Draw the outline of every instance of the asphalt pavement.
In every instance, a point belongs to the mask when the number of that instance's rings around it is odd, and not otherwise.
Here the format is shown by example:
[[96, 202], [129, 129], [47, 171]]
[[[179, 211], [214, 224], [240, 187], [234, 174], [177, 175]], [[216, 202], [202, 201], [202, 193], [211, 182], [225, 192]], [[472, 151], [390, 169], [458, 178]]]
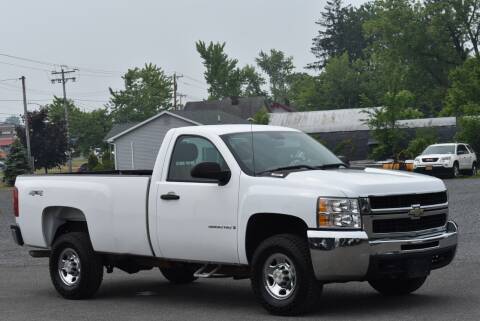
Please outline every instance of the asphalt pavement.
[[[236, 281], [229, 279], [200, 280], [190, 285], [170, 285], [157, 269], [130, 275], [117, 270], [112, 274], [106, 274], [98, 295], [94, 299], [82, 301], [70, 301], [62, 299], [54, 290], [49, 277], [47, 259], [34, 259], [29, 257], [27, 249], [15, 245], [11, 239], [9, 225], [14, 221], [11, 206], [11, 191], [1, 190], [0, 195], [0, 321], [21, 320], [164, 320], [272, 320], [284, 319], [270, 315], [258, 305], [254, 298], [248, 280]], [[300, 320], [455, 320], [480, 320], [480, 179], [457, 179], [445, 181], [449, 189], [450, 215], [460, 226], [460, 242], [456, 258], [450, 266], [432, 272], [425, 285], [413, 295], [399, 298], [382, 297], [369, 287], [367, 283], [356, 282], [326, 285], [316, 310]]]

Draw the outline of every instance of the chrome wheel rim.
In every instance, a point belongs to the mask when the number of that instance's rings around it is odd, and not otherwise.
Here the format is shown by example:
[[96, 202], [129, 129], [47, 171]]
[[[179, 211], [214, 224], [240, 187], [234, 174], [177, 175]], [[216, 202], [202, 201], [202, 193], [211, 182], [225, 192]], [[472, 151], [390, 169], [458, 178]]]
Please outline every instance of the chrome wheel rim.
[[266, 261], [264, 265], [264, 282], [265, 288], [270, 295], [276, 299], [280, 300], [284, 300], [290, 297], [294, 293], [296, 286], [296, 272], [295, 267], [291, 260], [284, 254], [277, 253], [270, 256]]
[[80, 280], [81, 264], [79, 256], [76, 251], [70, 248], [65, 248], [61, 253], [58, 260], [58, 271], [60, 278], [65, 285], [69, 286], [73, 286], [79, 283]]
[[459, 170], [458, 166], [454, 166], [454, 176], [457, 177], [459, 176]]
[[473, 165], [473, 170], [472, 168], [473, 176], [477, 175], [477, 166], [475, 165]]

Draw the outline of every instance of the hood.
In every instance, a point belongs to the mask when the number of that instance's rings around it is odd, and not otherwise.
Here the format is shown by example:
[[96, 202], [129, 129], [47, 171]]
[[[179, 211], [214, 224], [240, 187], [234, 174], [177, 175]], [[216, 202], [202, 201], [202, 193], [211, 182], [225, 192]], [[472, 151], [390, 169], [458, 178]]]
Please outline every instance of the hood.
[[420, 159], [427, 158], [440, 158], [450, 156], [454, 156], [454, 154], [423, 154], [425, 155], [420, 155], [416, 157], [418, 158], [422, 158]]
[[[400, 171], [367, 168], [362, 170], [358, 169], [315, 170], [311, 171], [292, 172], [283, 179], [299, 186], [306, 186], [319, 190], [333, 190], [341, 192], [347, 197], [366, 197], [376, 195], [386, 195], [424, 193], [438, 192], [447, 190], [442, 180], [433, 177], [415, 173]], [[323, 195], [326, 196], [340, 196], [338, 195]]]

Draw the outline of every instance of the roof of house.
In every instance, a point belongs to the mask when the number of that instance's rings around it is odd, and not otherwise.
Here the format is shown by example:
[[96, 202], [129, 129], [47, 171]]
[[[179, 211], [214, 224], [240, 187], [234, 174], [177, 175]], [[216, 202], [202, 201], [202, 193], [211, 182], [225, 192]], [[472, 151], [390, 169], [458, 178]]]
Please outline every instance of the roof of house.
[[274, 109], [279, 110], [283, 110], [286, 112], [291, 112], [296, 110], [293, 107], [287, 106], [277, 103], [268, 103], [265, 97], [259, 96], [257, 97], [240, 97], [234, 98], [228, 97], [221, 100], [207, 101], [187, 102], [184, 109], [186, 111], [197, 111], [216, 110], [225, 112], [234, 115], [243, 119], [247, 119], [252, 117], [264, 107], [270, 112]]
[[[270, 113], [270, 125], [283, 126], [298, 129], [304, 132], [309, 133], [340, 132], [363, 131], [370, 129], [365, 122], [369, 115], [365, 113], [366, 108], [359, 108], [355, 109], [345, 109], [286, 113]], [[401, 127], [408, 128], [431, 127], [452, 126], [456, 125], [456, 117], [442, 117], [440, 118], [428, 118], [422, 119], [400, 120], [399, 123]]]
[[12, 144], [15, 140], [16, 139], [12, 136], [13, 137], [0, 137], [0, 146], [8, 146]]
[[142, 122], [130, 123], [115, 124], [107, 134], [104, 139], [106, 141], [112, 141], [117, 138], [163, 115], [168, 115], [182, 119], [194, 125], [204, 125], [227, 124], [248, 124], [249, 122], [234, 115], [226, 113], [222, 111], [214, 110], [196, 111], [181, 110], [177, 111], [163, 111], [156, 115]]

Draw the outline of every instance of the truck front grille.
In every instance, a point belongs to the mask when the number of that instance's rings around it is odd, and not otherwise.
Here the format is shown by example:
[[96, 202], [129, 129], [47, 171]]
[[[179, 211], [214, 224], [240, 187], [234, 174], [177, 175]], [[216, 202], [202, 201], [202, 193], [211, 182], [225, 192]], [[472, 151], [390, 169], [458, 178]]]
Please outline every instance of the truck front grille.
[[412, 232], [419, 231], [442, 227], [446, 224], [447, 216], [446, 214], [438, 214], [422, 217], [417, 219], [405, 218], [381, 219], [377, 220], [373, 220], [372, 227], [373, 233], [389, 233]]
[[438, 158], [423, 158], [422, 161], [425, 162], [437, 162], [438, 160]]
[[443, 204], [447, 203], [447, 192], [439, 192], [435, 193], [415, 194], [394, 195], [388, 196], [373, 196], [369, 197], [371, 209], [384, 209], [403, 208], [407, 208], [413, 205], [427, 206], [439, 204]]

